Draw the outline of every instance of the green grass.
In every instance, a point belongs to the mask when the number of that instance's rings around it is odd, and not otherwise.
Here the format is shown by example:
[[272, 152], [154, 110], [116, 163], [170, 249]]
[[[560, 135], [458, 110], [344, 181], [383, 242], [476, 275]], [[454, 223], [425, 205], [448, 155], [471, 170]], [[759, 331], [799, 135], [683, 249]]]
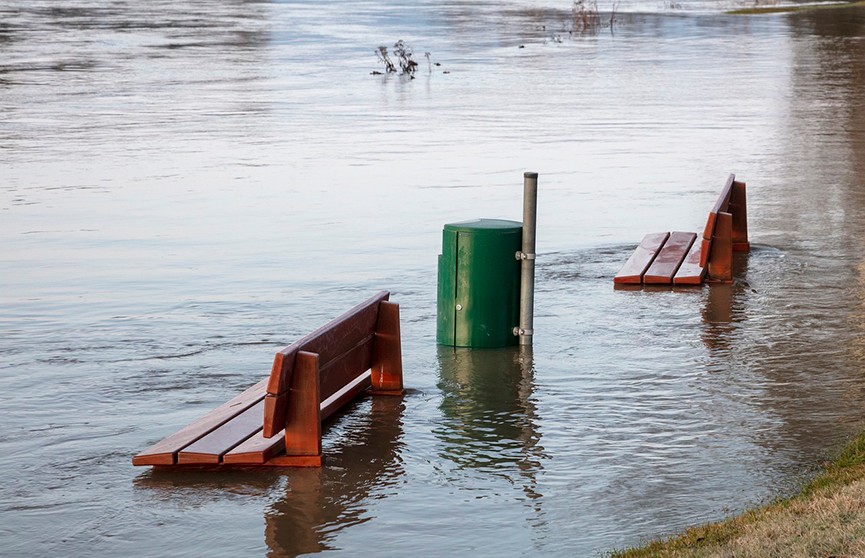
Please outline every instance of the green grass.
[[716, 523], [695, 526], [676, 536], [651, 542], [643, 546], [609, 552], [608, 558], [688, 558], [748, 556], [860, 556], [865, 543], [862, 539], [865, 527], [865, 432], [856, 438], [835, 458], [824, 466], [823, 472], [805, 486], [795, 495]]
[[727, 11], [726, 14], [737, 15], [756, 15], [778, 13], [789, 13], [818, 10], [835, 9], [844, 9], [854, 7], [865, 7], [865, 0], [861, 0], [856, 2], [836, 3], [814, 4], [795, 6], [765, 6], [761, 7], [757, 6]]

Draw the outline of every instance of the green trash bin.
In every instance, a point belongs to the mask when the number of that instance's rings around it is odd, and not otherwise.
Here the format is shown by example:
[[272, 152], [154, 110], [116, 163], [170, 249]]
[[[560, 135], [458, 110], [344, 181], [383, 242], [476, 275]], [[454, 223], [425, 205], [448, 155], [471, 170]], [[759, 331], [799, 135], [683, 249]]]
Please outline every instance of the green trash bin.
[[443, 231], [442, 253], [438, 261], [437, 343], [459, 347], [500, 347], [518, 344], [519, 338], [512, 332], [519, 323], [520, 263], [515, 254], [521, 250], [522, 224], [514, 221], [491, 219], [481, 219], [459, 223], [445, 224]]

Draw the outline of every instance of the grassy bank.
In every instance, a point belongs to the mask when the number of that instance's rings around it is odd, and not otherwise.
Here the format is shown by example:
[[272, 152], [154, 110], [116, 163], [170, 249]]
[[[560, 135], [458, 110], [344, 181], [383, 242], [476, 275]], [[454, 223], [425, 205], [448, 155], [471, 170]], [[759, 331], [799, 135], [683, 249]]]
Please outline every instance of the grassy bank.
[[834, 460], [827, 464], [823, 472], [796, 495], [723, 521], [691, 528], [680, 535], [650, 543], [641, 547], [616, 551], [609, 554], [610, 558], [657, 558], [761, 557], [808, 558], [814, 557], [835, 558], [865, 556], [865, 432], [849, 444]]
[[852, 2], [798, 5], [778, 6], [757, 6], [727, 11], [726, 14], [741, 15], [754, 15], [776, 13], [782, 13], [832, 9], [844, 9], [854, 7], [865, 7], [865, 1], [856, 1]]

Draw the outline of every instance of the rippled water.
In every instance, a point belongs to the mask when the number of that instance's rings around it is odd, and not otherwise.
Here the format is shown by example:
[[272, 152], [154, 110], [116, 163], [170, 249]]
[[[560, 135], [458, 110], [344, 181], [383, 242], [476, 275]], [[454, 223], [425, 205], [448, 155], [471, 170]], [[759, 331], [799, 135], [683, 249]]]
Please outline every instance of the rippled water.
[[[718, 518], [792, 489], [863, 424], [863, 239], [865, 235], [865, 11], [845, 10], [745, 18], [722, 15], [722, 2], [638, 3], [623, 6], [613, 33], [568, 34], [568, 1], [272, 2], [261, 1], [126, 2], [10, 0], [0, 5], [0, 426], [0, 531], [5, 555], [288, 556], [321, 551], [342, 555], [587, 556]], [[264, 377], [277, 350], [378, 289], [389, 289], [402, 308], [406, 383], [412, 389], [403, 400], [364, 400], [325, 430], [326, 467], [318, 471], [156, 472], [130, 466], [130, 456]], [[455, 351], [435, 345], [435, 270], [442, 224], [480, 217], [519, 219], [522, 173], [540, 172], [538, 285], [534, 350]], [[698, 229], [729, 171], [748, 183], [752, 253], [740, 257], [735, 285], [687, 290], [614, 291], [611, 278], [645, 232]], [[376, 75], [375, 47], [401, 38], [432, 57], [413, 80]]]

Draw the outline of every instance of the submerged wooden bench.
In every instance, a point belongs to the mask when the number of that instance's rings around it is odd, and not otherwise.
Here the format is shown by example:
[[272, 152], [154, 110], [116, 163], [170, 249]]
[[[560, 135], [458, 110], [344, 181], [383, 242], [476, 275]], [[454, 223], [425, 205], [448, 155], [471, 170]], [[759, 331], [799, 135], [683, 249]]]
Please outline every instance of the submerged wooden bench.
[[308, 335], [276, 353], [270, 375], [196, 421], [141, 452], [133, 458], [133, 465], [170, 466], [276, 466], [317, 467], [322, 465], [321, 425], [323, 421], [361, 394], [367, 391], [374, 395], [400, 395], [404, 393], [402, 377], [401, 343], [398, 305], [388, 301], [389, 293], [381, 292]]
[[732, 252], [737, 251], [747, 252], [750, 248], [747, 226], [745, 183], [736, 181], [734, 174], [730, 174], [721, 192], [711, 209], [700, 240], [697, 233], [681, 232], [648, 233], [614, 279], [614, 284], [651, 284], [698, 285], [704, 282], [732, 283]]

